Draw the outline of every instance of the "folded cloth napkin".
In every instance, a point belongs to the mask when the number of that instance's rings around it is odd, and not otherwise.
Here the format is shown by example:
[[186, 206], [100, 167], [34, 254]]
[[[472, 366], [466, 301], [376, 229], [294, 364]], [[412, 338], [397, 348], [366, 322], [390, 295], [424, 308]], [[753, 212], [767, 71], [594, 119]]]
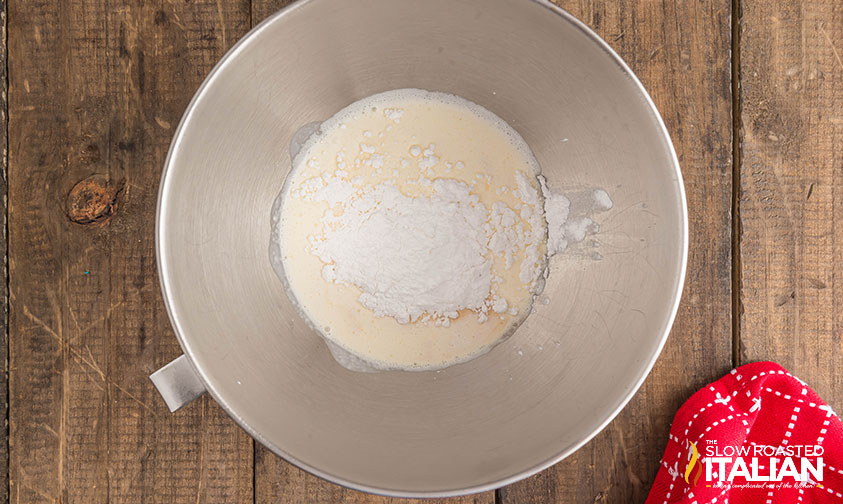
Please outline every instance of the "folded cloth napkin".
[[645, 504], [768, 503], [843, 503], [843, 425], [834, 411], [802, 381], [773, 362], [757, 362], [738, 367], [722, 378], [698, 391], [680, 408], [674, 419], [659, 472]]

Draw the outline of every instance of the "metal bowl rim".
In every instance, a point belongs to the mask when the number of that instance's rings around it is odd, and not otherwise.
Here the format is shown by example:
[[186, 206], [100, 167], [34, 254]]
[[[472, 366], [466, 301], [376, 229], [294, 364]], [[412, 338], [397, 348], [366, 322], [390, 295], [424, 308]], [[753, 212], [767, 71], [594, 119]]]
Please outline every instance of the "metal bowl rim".
[[171, 324], [181, 347], [208, 392], [232, 419], [252, 437], [277, 455], [300, 468], [323, 479], [355, 490], [392, 497], [425, 498], [443, 498], [490, 491], [527, 478], [561, 461], [590, 441], [614, 419], [633, 397], [651, 371], [665, 344], [677, 314], [686, 276], [688, 247], [688, 219], [686, 195], [678, 158], [663, 120], [655, 104], [643, 85], [625, 61], [593, 30], [567, 11], [547, 0], [529, 0], [576, 27], [608, 54], [635, 85], [650, 108], [665, 139], [678, 188], [681, 205], [681, 244], [682, 250], [679, 276], [666, 326], [655, 351], [635, 382], [615, 408], [580, 441], [550, 458], [508, 477], [477, 485], [457, 489], [426, 491], [408, 491], [376, 487], [348, 480], [321, 470], [295, 458], [265, 438], [232, 408], [228, 403], [210, 384], [209, 373], [196, 363], [193, 350], [176, 314], [172, 308], [168, 269], [163, 251], [166, 247], [166, 222], [162, 219], [169, 191], [169, 176], [172, 160], [181, 143], [184, 131], [197, 105], [224, 67], [240, 53], [246, 45], [252, 42], [260, 32], [304, 5], [319, 0], [298, 0], [273, 14], [253, 28], [237, 42], [228, 51], [212, 69], [190, 101], [178, 125], [166, 157], [160, 183], [157, 203], [155, 240], [159, 280], [163, 298]]

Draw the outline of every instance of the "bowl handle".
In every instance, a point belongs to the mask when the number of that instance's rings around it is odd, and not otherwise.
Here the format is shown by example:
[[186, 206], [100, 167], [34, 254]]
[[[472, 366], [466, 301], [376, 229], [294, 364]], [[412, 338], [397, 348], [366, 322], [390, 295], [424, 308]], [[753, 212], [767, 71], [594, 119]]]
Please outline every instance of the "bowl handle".
[[170, 411], [174, 412], [205, 393], [206, 389], [187, 357], [183, 354], [149, 376], [151, 380], [166, 403]]

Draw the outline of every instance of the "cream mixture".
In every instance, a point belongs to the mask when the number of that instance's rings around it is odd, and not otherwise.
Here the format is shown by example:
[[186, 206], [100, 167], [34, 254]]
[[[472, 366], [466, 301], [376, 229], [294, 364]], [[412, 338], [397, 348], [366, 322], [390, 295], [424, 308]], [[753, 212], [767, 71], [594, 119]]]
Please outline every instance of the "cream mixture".
[[350, 105], [320, 126], [296, 154], [281, 202], [279, 225], [281, 256], [289, 291], [310, 323], [334, 344], [369, 363], [381, 368], [426, 369], [443, 367], [482, 354], [512, 330], [527, 316], [545, 270], [548, 231], [544, 213], [539, 167], [523, 139], [497, 116], [473, 103], [452, 95], [416, 90], [398, 90], [375, 95]]

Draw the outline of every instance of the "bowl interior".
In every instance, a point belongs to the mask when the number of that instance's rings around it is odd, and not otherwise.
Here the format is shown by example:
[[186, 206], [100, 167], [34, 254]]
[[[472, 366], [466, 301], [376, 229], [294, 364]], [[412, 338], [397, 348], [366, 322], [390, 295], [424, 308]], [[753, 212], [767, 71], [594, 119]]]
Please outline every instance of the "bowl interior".
[[[216, 399], [248, 430], [270, 448], [317, 474], [360, 489], [403, 495], [443, 495], [494, 487], [541, 469], [576, 449], [610, 420], [637, 389], [658, 354], [675, 312], [684, 272], [686, 229], [681, 179], [669, 139], [647, 95], [616, 56], [575, 20], [544, 2], [497, 0], [360, 0], [350, 2], [311, 0], [298, 3], [256, 28], [217, 67], [192, 103], [174, 140], [162, 184], [158, 228], [159, 266], [168, 308], [181, 342]], [[478, 359], [437, 372], [354, 373], [336, 364], [323, 340], [301, 321], [269, 263], [270, 210], [290, 165], [288, 142], [300, 125], [326, 119], [351, 102], [378, 92], [407, 86], [457, 94], [490, 109], [514, 127], [531, 146], [551, 186], [569, 189], [604, 187], [614, 200], [614, 209], [598, 216], [600, 261], [574, 254], [555, 257], [544, 295], [548, 297], [510, 339]]]

